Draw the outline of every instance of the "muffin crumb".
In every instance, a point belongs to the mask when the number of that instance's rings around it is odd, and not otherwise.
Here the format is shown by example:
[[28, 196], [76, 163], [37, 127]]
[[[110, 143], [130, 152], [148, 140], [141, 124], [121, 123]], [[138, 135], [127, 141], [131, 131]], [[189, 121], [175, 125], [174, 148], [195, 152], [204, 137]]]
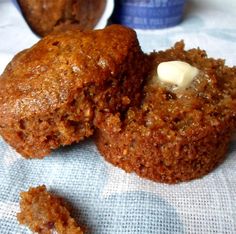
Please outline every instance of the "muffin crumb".
[[20, 213], [17, 214], [17, 218], [19, 223], [27, 226], [34, 232], [41, 234], [51, 234], [55, 231], [59, 234], [82, 234], [84, 233], [81, 228], [77, 225], [76, 221], [71, 217], [63, 199], [47, 191], [46, 186], [42, 185], [35, 188], [31, 188], [26, 192], [21, 192], [20, 197], [21, 197], [20, 204]]

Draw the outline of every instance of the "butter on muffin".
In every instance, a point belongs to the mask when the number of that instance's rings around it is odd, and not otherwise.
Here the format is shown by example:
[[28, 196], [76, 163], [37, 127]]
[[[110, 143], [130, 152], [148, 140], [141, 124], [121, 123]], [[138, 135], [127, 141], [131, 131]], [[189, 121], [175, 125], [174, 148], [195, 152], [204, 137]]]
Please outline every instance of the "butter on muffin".
[[25, 18], [32, 30], [42, 37], [48, 34], [53, 31], [55, 27], [63, 26], [68, 25], [75, 25], [81, 29], [85, 30], [89, 29], [93, 29], [96, 25], [101, 17], [104, 11], [106, 3], [106, 0], [59, 0], [55, 1], [49, 0], [18, 0], [19, 5]]
[[20, 153], [27, 158], [43, 157], [60, 146], [77, 142], [93, 134], [94, 123], [103, 119], [108, 113], [122, 112], [126, 110], [128, 106], [133, 105], [139, 102], [142, 85], [146, 70], [144, 63], [146, 57], [140, 48], [135, 32], [131, 29], [117, 25], [112, 25], [102, 30], [80, 31], [75, 29], [49, 35], [44, 38], [31, 48], [21, 52], [13, 58], [1, 76], [0, 81], [0, 133], [5, 140]]
[[17, 214], [17, 218], [19, 223], [27, 226], [34, 232], [45, 234], [49, 234], [55, 232], [59, 234], [82, 234], [84, 233], [73, 218], [70, 215], [68, 208], [68, 206], [63, 199], [50, 192], [48, 192], [45, 185], [34, 188], [30, 188], [28, 192], [21, 192], [20, 197], [21, 197], [20, 204], [20, 213]]
[[139, 108], [131, 107], [126, 115], [115, 114], [110, 116], [105, 122], [101, 122], [97, 132], [96, 143], [99, 150], [106, 160], [128, 172], [135, 172], [140, 176], [159, 182], [172, 183], [191, 180], [204, 176], [215, 168], [225, 157], [232, 134], [236, 127], [236, 67], [231, 68], [226, 66], [223, 60], [208, 58], [205, 51], [198, 49], [184, 50], [184, 42], [177, 42], [174, 47], [165, 51], [155, 52], [150, 55], [150, 63], [152, 63], [148, 79], [143, 92], [143, 101]]

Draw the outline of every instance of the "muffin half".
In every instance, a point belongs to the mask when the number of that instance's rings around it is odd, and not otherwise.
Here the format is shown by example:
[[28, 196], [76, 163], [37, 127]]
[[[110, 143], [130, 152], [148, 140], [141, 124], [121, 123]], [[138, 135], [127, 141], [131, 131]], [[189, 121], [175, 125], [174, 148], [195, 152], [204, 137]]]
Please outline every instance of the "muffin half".
[[139, 102], [141, 89], [146, 70], [144, 63], [146, 57], [141, 50], [134, 31], [123, 26], [113, 25], [102, 30], [88, 31], [82, 32], [75, 29], [49, 35], [32, 47], [16, 55], [5, 70], [0, 79], [0, 133], [7, 142], [26, 158], [43, 157], [61, 145], [67, 145], [81, 140], [93, 134], [95, 119], [102, 120], [109, 113], [123, 112], [130, 106]]
[[[207, 58], [206, 52], [199, 49], [193, 49], [185, 51], [183, 42], [177, 42], [174, 47], [165, 51], [155, 52], [151, 54], [149, 58], [152, 66], [149, 72], [148, 80], [143, 91], [143, 100], [141, 106], [138, 108], [131, 107], [126, 115], [115, 114], [110, 116], [105, 122], [101, 123], [97, 132], [96, 143], [99, 150], [106, 160], [128, 172], [135, 172], [140, 176], [156, 181], [168, 183], [176, 183], [182, 181], [186, 181], [201, 177], [209, 172], [217, 166], [225, 157], [231, 136], [236, 126], [236, 67], [230, 68], [225, 65], [223, 60], [216, 60], [211, 58]], [[157, 71], [157, 67], [163, 62], [169, 62], [171, 61], [180, 61], [189, 64], [198, 70], [197, 74], [190, 83], [188, 87], [181, 88], [168, 82], [160, 81]], [[173, 73], [169, 69], [166, 74]]]

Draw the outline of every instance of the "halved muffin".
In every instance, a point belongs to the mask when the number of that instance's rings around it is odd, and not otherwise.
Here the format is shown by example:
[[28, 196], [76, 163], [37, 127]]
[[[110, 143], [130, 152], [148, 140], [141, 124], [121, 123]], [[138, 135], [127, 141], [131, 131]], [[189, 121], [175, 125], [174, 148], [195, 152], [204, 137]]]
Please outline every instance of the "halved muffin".
[[139, 102], [141, 89], [146, 68], [145, 62], [146, 57], [140, 48], [135, 32], [131, 29], [117, 25], [112, 25], [102, 30], [88, 31], [81, 32], [75, 29], [48, 35], [31, 48], [24, 51], [15, 56], [5, 70], [0, 79], [0, 133], [7, 142], [26, 158], [43, 157], [61, 145], [67, 145], [81, 140], [93, 134], [95, 119], [102, 120], [109, 113], [123, 112], [129, 107]]
[[[125, 116], [118, 113], [107, 118], [105, 122], [101, 122], [97, 132], [96, 141], [99, 150], [106, 160], [128, 172], [135, 172], [140, 176], [156, 181], [168, 183], [176, 183], [182, 181], [186, 181], [201, 177], [209, 172], [213, 169], [225, 158], [231, 136], [236, 126], [236, 67], [231, 68], [224, 65], [224, 61], [220, 59], [216, 60], [211, 58], [207, 58], [205, 51], [198, 49], [184, 50], [184, 42], [177, 42], [174, 47], [165, 51], [155, 52], [151, 54], [149, 58], [152, 66], [149, 72], [148, 80], [143, 91], [143, 101], [139, 108], [131, 107]], [[163, 62], [169, 62], [172, 61], [179, 61], [187, 63], [196, 68], [199, 72], [187, 88], [179, 88], [172, 84], [163, 82], [158, 79], [157, 67]], [[170, 72], [166, 70], [166, 75]]]

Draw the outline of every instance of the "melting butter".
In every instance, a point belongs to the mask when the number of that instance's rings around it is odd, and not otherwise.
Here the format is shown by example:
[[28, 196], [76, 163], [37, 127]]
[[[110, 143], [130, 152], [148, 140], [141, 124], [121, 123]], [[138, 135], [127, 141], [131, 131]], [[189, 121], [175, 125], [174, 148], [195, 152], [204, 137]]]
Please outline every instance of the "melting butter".
[[189, 87], [194, 78], [198, 75], [199, 71], [197, 68], [185, 62], [181, 61], [170, 61], [166, 62], [163, 62], [158, 65], [157, 70], [157, 77], [160, 81], [175, 85], [180, 89], [184, 89]]

